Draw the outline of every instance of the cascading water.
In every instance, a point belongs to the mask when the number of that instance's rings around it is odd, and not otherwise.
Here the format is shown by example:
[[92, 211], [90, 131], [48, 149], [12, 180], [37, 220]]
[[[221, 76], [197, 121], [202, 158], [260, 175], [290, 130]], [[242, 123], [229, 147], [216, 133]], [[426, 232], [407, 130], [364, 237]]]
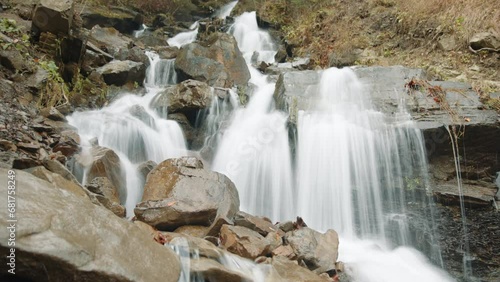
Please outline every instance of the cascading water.
[[229, 16], [234, 8], [238, 2], [239, 1], [233, 1], [223, 6], [217, 11], [215, 12], [213, 16], [222, 19], [224, 19]]
[[[265, 55], [269, 62], [273, 62], [276, 51], [271, 49], [269, 42], [260, 40], [265, 32], [258, 29], [256, 20], [255, 13], [246, 13], [238, 17], [230, 30], [234, 35], [250, 69], [251, 75], [250, 83], [256, 86], [252, 94], [248, 105], [235, 111], [232, 117], [230, 127], [224, 131], [214, 159], [212, 169], [225, 174], [234, 182], [239, 192], [242, 210], [255, 214], [262, 214], [270, 217], [275, 220], [283, 220], [291, 218], [293, 214], [293, 194], [291, 162], [286, 124], [286, 116], [279, 112], [275, 111], [273, 103], [274, 83], [268, 82], [267, 78], [250, 65], [252, 56], [255, 52]], [[253, 42], [251, 47], [246, 47], [245, 42]], [[250, 41], [247, 36], [253, 36]]]
[[[237, 40], [251, 71], [252, 77], [250, 83], [256, 86], [246, 107], [235, 110], [230, 125], [223, 133], [213, 164], [213, 169], [226, 174], [234, 181], [239, 191], [242, 210], [255, 214], [267, 216], [275, 220], [292, 219], [294, 209], [312, 227], [320, 230], [335, 229], [341, 234], [340, 259], [346, 263], [346, 271], [354, 281], [452, 281], [445, 272], [430, 263], [427, 258], [413, 248], [405, 246], [412, 244], [409, 221], [406, 205], [415, 201], [424, 201], [424, 213], [430, 222], [425, 228], [432, 238], [432, 215], [426, 212], [431, 202], [426, 195], [428, 187], [426, 159], [421, 133], [413, 124], [409, 115], [402, 110], [392, 119], [373, 109], [360, 82], [350, 69], [332, 69], [324, 71], [319, 93], [313, 108], [299, 113], [296, 177], [292, 177], [292, 161], [285, 122], [287, 117], [274, 109], [272, 95], [275, 86], [249, 64], [263, 59], [272, 62], [275, 50], [268, 34], [258, 28], [254, 13], [246, 13], [236, 19], [230, 30]], [[440, 260], [439, 249], [431, 245], [429, 253], [438, 264]]]
[[189, 29], [191, 31], [188, 31], [180, 33], [173, 37], [168, 39], [167, 42], [170, 46], [178, 47], [178, 48], [182, 47], [182, 46], [193, 42], [196, 40], [198, 33], [198, 28], [199, 24], [197, 20], [196, 22], [191, 25]]
[[174, 82], [174, 76], [170, 74], [172, 70], [169, 61], [161, 60], [155, 53], [148, 53], [150, 64], [145, 85], [147, 92], [143, 97], [132, 94], [126, 94], [101, 110], [82, 112], [76, 112], [68, 117], [68, 123], [77, 129], [82, 141], [82, 155], [89, 151], [91, 145], [88, 141], [96, 137], [100, 146], [109, 148], [116, 152], [120, 158], [122, 170], [126, 176], [126, 187], [120, 187], [127, 195], [119, 195], [126, 208], [128, 217], [133, 216], [133, 209], [142, 197], [142, 187], [144, 182], [137, 168], [142, 162], [150, 160], [158, 163], [166, 159], [186, 155], [186, 149], [184, 137], [181, 129], [175, 121], [167, 120], [149, 107], [153, 98], [161, 91], [162, 87]]
[[[430, 264], [425, 257], [412, 248], [406, 247], [392, 247], [411, 244], [408, 220], [405, 207], [407, 202], [414, 201], [412, 193], [418, 188], [428, 188], [425, 150], [421, 134], [404, 112], [398, 113], [396, 120], [390, 123], [385, 115], [373, 109], [368, 95], [353, 71], [349, 69], [337, 69], [333, 68], [323, 71], [318, 96], [310, 109], [299, 113], [298, 121], [297, 178], [298, 203], [299, 213], [310, 226], [322, 230], [332, 228], [338, 231], [341, 237], [340, 252], [340, 259], [346, 263], [349, 275], [357, 281], [450, 281], [445, 273]], [[439, 253], [431, 255], [439, 261]]]

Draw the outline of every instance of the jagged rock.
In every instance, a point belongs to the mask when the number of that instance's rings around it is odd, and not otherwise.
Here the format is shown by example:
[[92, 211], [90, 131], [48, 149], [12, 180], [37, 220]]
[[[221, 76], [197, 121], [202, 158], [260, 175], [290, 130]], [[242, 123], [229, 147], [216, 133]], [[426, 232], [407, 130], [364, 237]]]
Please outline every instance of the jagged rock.
[[158, 164], [151, 160], [141, 163], [138, 167], [138, 169], [140, 173], [144, 180], [146, 180], [149, 174], [157, 165]]
[[314, 273], [307, 269], [298, 265], [296, 261], [292, 261], [282, 256], [272, 257], [272, 270], [268, 278], [270, 281], [295, 282], [301, 282], [305, 281], [310, 282], [319, 282], [332, 281], [329, 279], [325, 279], [320, 277]]
[[279, 223], [276, 226], [281, 230], [286, 233], [287, 232], [292, 231], [294, 228], [294, 223], [291, 221], [287, 221]]
[[270, 243], [267, 239], [256, 232], [247, 228], [239, 226], [223, 225], [220, 231], [221, 244], [224, 248], [230, 252], [238, 255], [245, 258], [254, 259], [260, 256], [264, 256], [268, 255], [272, 251], [270, 250], [271, 246]]
[[34, 153], [38, 151], [40, 149], [41, 145], [40, 144], [26, 143], [20, 142], [16, 144], [19, 149], [25, 150], [26, 152], [30, 152]]
[[122, 49], [127, 49], [132, 48], [133, 43], [132, 39], [126, 37], [119, 33], [119, 31], [111, 27], [107, 28], [106, 27], [94, 26], [91, 30], [88, 38], [89, 42], [93, 44], [103, 51], [108, 53], [113, 56], [118, 53]]
[[150, 62], [148, 58], [145, 54], [144, 50], [136, 46], [135, 47], [128, 49], [121, 49], [115, 54], [115, 58], [118, 60], [129, 60], [131, 61], [143, 63], [145, 67], [149, 66]]
[[39, 93], [39, 92], [45, 84], [49, 76], [48, 72], [40, 66], [37, 66], [33, 74], [28, 77], [25, 82], [27, 87], [29, 88], [32, 93]]
[[308, 58], [294, 58], [294, 59], [292, 62], [292, 67], [296, 69], [303, 70], [309, 69], [311, 64], [311, 60]]
[[250, 73], [242, 55], [233, 36], [223, 33], [215, 33], [208, 38], [206, 42], [188, 44], [182, 47], [180, 52], [177, 57], [175, 67], [179, 74], [181, 80], [189, 79], [193, 79], [206, 82], [211, 86], [230, 88], [236, 85], [245, 85], [250, 78]]
[[0, 50], [0, 64], [6, 68], [14, 72], [18, 72], [22, 73], [27, 72], [31, 73], [35, 70], [34, 66], [29, 63], [25, 58], [21, 52], [17, 50]]
[[304, 261], [308, 268], [318, 274], [322, 273], [335, 268], [335, 263], [338, 257], [338, 247], [339, 243], [338, 234], [333, 230], [328, 230], [323, 234], [307, 227], [303, 227], [287, 233], [284, 240], [291, 246], [298, 259]]
[[172, 46], [163, 46], [155, 48], [156, 53], [157, 52], [161, 59], [173, 59], [177, 57], [180, 51], [178, 47]]
[[476, 51], [478, 51], [482, 49], [487, 49], [487, 50], [500, 52], [500, 37], [497, 35], [487, 32], [476, 33], [469, 41], [469, 44], [470, 48]]
[[279, 229], [274, 226], [271, 222], [263, 218], [251, 215], [241, 211], [239, 211], [234, 218], [234, 222], [236, 226], [242, 226], [257, 232], [263, 236], [267, 236], [271, 232], [275, 232]]
[[73, 0], [41, 0], [34, 11], [32, 23], [32, 30], [35, 34], [39, 34], [42, 32], [49, 32], [57, 35], [59, 34], [68, 35], [72, 27], [74, 11], [74, 5]]
[[[17, 196], [16, 217], [22, 219], [25, 224], [16, 225], [16, 278], [37, 281], [72, 281], [79, 280], [106, 281], [177, 281], [180, 273], [180, 266], [176, 255], [168, 248], [160, 246], [155, 242], [147, 239], [147, 234], [132, 223], [115, 217], [110, 211], [94, 205], [88, 200], [74, 194], [54, 187], [49, 183], [23, 171], [16, 171]], [[0, 233], [0, 251], [6, 254], [11, 247], [7, 245], [9, 234], [8, 228], [1, 228]], [[0, 225], [9, 226], [6, 220], [8, 218], [6, 202], [4, 202], [0, 211]], [[0, 169], [0, 178], [3, 183], [7, 183], [8, 170]], [[7, 195], [7, 186], [3, 184], [0, 188], [1, 193]], [[142, 265], [148, 265], [147, 271]]]
[[160, 93], [152, 100], [151, 105], [156, 111], [161, 112], [166, 109], [168, 113], [183, 112], [190, 112], [188, 111], [203, 109], [209, 106], [212, 98], [212, 92], [210, 87], [206, 83], [194, 80], [186, 80], [173, 87], [170, 87]]
[[[487, 207], [491, 206], [494, 200], [497, 189], [494, 184], [476, 182], [475, 184], [463, 183], [461, 188], [463, 200], [463, 202], [467, 208]], [[444, 205], [448, 205], [460, 206], [460, 196], [458, 187], [456, 181], [448, 181], [450, 182], [440, 183], [433, 188], [433, 193], [436, 201]]]
[[140, 13], [121, 7], [98, 7], [90, 5], [86, 5], [80, 15], [83, 21], [83, 27], [90, 29], [97, 25], [104, 27], [112, 27], [122, 33], [131, 34], [136, 30], [140, 29], [143, 23], [143, 17]]
[[90, 181], [97, 177], [105, 177], [109, 179], [113, 186], [117, 188], [120, 202], [125, 202], [126, 196], [126, 189], [124, 181], [125, 177], [123, 173], [118, 155], [112, 150], [108, 148], [96, 146], [91, 148], [89, 153], [76, 156], [76, 161], [83, 167], [87, 168], [87, 179]]
[[135, 208], [135, 213], [138, 219], [152, 225], [161, 230], [173, 230], [184, 225], [195, 225], [210, 226], [208, 233], [213, 233], [215, 228], [219, 227], [222, 221], [230, 221], [239, 209], [239, 202], [238, 193], [233, 183], [225, 175], [205, 170], [201, 161], [192, 157], [184, 157], [179, 159], [169, 159], [161, 163], [149, 173], [144, 189], [142, 200]]
[[60, 111], [53, 107], [49, 107], [51, 108], [45, 108], [41, 110], [40, 109], [40, 114], [45, 117], [52, 120], [57, 121], [66, 121], [66, 119], [64, 115], [59, 112]]
[[124, 206], [120, 205], [118, 190], [110, 181], [107, 177], [95, 177], [90, 183], [85, 186], [90, 192], [94, 193], [97, 200], [106, 208], [112, 211], [116, 215], [120, 217], [125, 217], [126, 211]]
[[101, 74], [106, 84], [111, 85], [121, 86], [130, 83], [137, 83], [141, 86], [145, 77], [145, 67], [143, 63], [128, 61], [130, 60], [124, 61], [115, 60], [97, 69], [97, 73]]

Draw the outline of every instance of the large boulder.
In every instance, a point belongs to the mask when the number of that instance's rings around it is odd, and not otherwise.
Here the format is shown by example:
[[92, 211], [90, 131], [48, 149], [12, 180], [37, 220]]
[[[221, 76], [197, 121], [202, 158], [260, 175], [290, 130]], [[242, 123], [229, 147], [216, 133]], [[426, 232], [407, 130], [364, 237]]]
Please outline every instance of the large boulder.
[[[180, 273], [180, 265], [176, 256], [170, 249], [159, 245], [150, 238], [148, 234], [132, 223], [114, 216], [110, 211], [93, 204], [88, 200], [67, 191], [55, 188], [49, 183], [22, 171], [14, 171], [16, 175], [16, 217], [19, 221], [15, 226], [16, 237], [15, 246], [15, 267], [16, 279], [38, 281], [177, 281]], [[11, 232], [8, 228], [1, 228], [0, 233], [0, 249], [3, 254], [8, 254], [12, 247], [7, 245]], [[0, 203], [0, 225], [5, 226], [13, 226], [6, 220], [9, 218], [6, 200]], [[0, 180], [5, 184], [8, 180], [8, 170], [0, 168]], [[1, 185], [0, 192], [7, 196], [7, 185]]]
[[142, 86], [145, 76], [145, 70], [146, 68], [144, 64], [139, 62], [135, 62], [128, 60], [124, 61], [114, 60], [109, 63], [95, 70], [102, 76], [107, 85], [113, 85], [120, 86], [124, 85], [128, 83], [136, 83]]
[[97, 47], [101, 50], [108, 53], [113, 56], [118, 53], [121, 49], [127, 49], [132, 48], [133, 44], [133, 40], [123, 35], [117, 30], [111, 27], [106, 27], [94, 26], [91, 30], [88, 38], [89, 42]]
[[42, 32], [49, 32], [57, 35], [59, 34], [68, 35], [72, 27], [72, 24], [74, 12], [74, 5], [73, 0], [41, 0], [34, 11], [32, 23], [32, 30], [35, 34], [39, 34]]
[[80, 14], [83, 21], [83, 27], [90, 29], [97, 25], [104, 27], [112, 27], [122, 33], [131, 34], [136, 30], [140, 29], [143, 23], [143, 16], [139, 13], [132, 10], [120, 7], [101, 7], [86, 5]]
[[233, 36], [225, 33], [213, 33], [206, 41], [199, 43], [193, 43], [183, 46], [177, 58], [175, 67], [179, 74], [181, 79], [193, 79], [206, 82], [211, 86], [230, 88], [236, 85], [244, 85], [250, 80], [250, 72]]
[[307, 227], [303, 227], [287, 233], [284, 240], [291, 246], [297, 256], [298, 259], [303, 261], [308, 268], [318, 274], [334, 269], [338, 256], [338, 249], [339, 241], [338, 234], [333, 230], [327, 230], [327, 232], [323, 234]]
[[169, 159], [161, 163], [149, 173], [144, 189], [142, 201], [136, 206], [135, 211], [137, 218], [161, 230], [173, 230], [184, 225], [198, 225], [211, 227], [206, 231], [212, 235], [218, 232], [222, 224], [230, 222], [239, 209], [239, 200], [236, 188], [229, 178], [224, 175], [204, 169], [201, 161], [192, 157], [184, 157], [179, 159]]
[[157, 95], [151, 102], [151, 107], [161, 113], [166, 112], [170, 113], [183, 112], [188, 112], [194, 110], [206, 109], [210, 104], [212, 97], [212, 90], [206, 83], [194, 80], [186, 80], [174, 86], [170, 87], [159, 93]]

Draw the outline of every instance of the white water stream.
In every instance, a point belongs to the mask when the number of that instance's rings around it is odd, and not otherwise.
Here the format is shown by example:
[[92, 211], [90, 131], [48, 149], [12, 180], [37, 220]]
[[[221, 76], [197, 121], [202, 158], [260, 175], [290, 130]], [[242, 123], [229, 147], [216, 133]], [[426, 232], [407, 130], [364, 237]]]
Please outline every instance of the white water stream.
[[[337, 230], [341, 236], [339, 258], [346, 263], [346, 271], [354, 281], [372, 282], [389, 281], [454, 281], [442, 270], [433, 264], [422, 254], [410, 246], [409, 223], [405, 208], [406, 204], [414, 200], [414, 192], [417, 188], [428, 189], [425, 149], [422, 136], [403, 109], [393, 117], [388, 117], [372, 108], [368, 93], [351, 69], [331, 69], [323, 71], [319, 93], [311, 108], [299, 114], [298, 124], [297, 165], [293, 169], [285, 116], [275, 109], [272, 97], [275, 86], [249, 64], [254, 60], [273, 62], [275, 50], [268, 34], [258, 28], [254, 13], [245, 13], [236, 19], [230, 31], [235, 37], [249, 66], [252, 76], [250, 83], [256, 85], [248, 105], [235, 111], [231, 120], [231, 125], [224, 131], [213, 164], [213, 169], [226, 174], [234, 181], [240, 193], [241, 209], [254, 214], [267, 216], [276, 221], [302, 216], [310, 227], [324, 231], [330, 228]], [[440, 256], [438, 247], [433, 255], [439, 263]], [[432, 226], [432, 216], [427, 219]]]
[[161, 91], [164, 86], [175, 83], [175, 75], [172, 74], [173, 66], [169, 60], [161, 60], [155, 53], [147, 53], [150, 59], [150, 65], [145, 83], [147, 93], [143, 96], [125, 93], [109, 105], [99, 110], [83, 112], [76, 112], [68, 117], [68, 123], [77, 129], [82, 141], [82, 155], [88, 153], [91, 146], [89, 140], [97, 138], [99, 145], [113, 150], [120, 158], [122, 171], [126, 178], [125, 187], [117, 187], [121, 191], [125, 191], [127, 195], [119, 195], [127, 210], [127, 217], [133, 216], [133, 209], [142, 197], [142, 187], [145, 181], [139, 174], [138, 167], [141, 163], [150, 160], [158, 163], [168, 158], [178, 157], [186, 155], [186, 147], [182, 130], [176, 122], [165, 119], [166, 115], [162, 116], [149, 107], [151, 100]]

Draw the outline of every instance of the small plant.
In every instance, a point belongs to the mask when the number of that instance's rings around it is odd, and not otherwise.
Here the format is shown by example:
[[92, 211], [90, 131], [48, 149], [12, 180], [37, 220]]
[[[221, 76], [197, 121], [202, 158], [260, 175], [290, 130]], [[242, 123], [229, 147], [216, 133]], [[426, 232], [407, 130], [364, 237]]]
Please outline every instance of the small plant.
[[23, 33], [21, 28], [17, 24], [15, 20], [4, 18], [0, 20], [0, 32], [6, 35], [7, 39], [3, 38], [1, 45], [2, 50], [7, 50], [13, 48], [19, 51], [25, 51], [29, 44], [29, 34]]
[[48, 61], [40, 60], [38, 63], [43, 69], [47, 71], [48, 75], [47, 82], [46, 80], [45, 88], [40, 91], [40, 97], [38, 102], [38, 106], [42, 108], [45, 107], [53, 107], [63, 105], [69, 103], [68, 95], [70, 93], [68, 88], [63, 79], [59, 73], [59, 68], [54, 61]]

